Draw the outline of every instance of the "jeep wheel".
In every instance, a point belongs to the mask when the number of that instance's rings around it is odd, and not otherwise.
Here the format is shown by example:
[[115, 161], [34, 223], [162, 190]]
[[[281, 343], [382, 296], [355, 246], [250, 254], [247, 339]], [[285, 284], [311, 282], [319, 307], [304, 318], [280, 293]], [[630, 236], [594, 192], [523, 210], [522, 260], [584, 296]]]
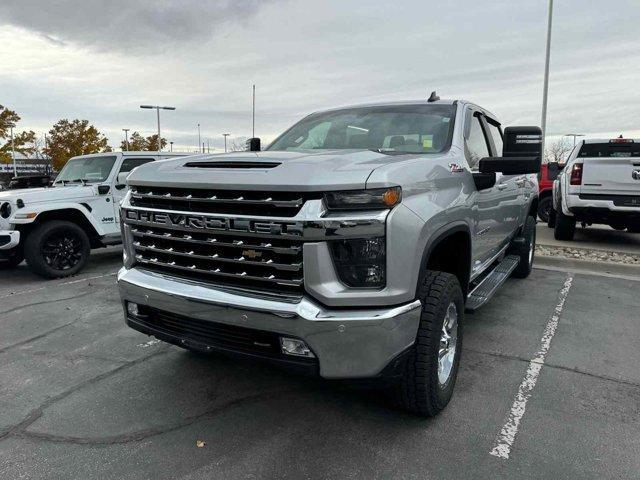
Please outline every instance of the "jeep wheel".
[[550, 210], [552, 210], [552, 198], [550, 195], [541, 199], [538, 206], [538, 211], [537, 213], [540, 219], [544, 222], [548, 222], [549, 218]]
[[557, 240], [563, 240], [568, 241], [572, 241], [575, 233], [576, 221], [574, 217], [569, 217], [563, 213], [562, 209], [556, 211], [556, 218], [554, 232], [554, 238]]
[[422, 303], [421, 317], [416, 340], [407, 359], [401, 382], [397, 389], [397, 399], [403, 408], [417, 415], [428, 417], [436, 415], [446, 407], [452, 397], [461, 355], [464, 309], [462, 290], [456, 277], [448, 273], [428, 271], [420, 290], [419, 297]]
[[55, 220], [43, 223], [30, 232], [25, 243], [25, 257], [30, 268], [37, 274], [46, 278], [57, 278], [73, 275], [80, 271], [87, 263], [90, 252], [90, 241], [84, 230], [75, 223]]
[[511, 276], [518, 278], [527, 278], [531, 272], [535, 255], [536, 239], [536, 222], [534, 216], [528, 216], [523, 227], [522, 233], [511, 248], [510, 253], [518, 256], [520, 260], [517, 266]]

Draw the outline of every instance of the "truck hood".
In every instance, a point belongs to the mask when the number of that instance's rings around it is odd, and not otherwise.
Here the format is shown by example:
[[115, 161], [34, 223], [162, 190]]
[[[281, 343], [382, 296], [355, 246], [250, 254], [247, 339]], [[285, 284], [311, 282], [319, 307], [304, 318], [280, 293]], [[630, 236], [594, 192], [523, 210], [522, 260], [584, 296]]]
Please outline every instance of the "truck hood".
[[23, 200], [26, 205], [37, 203], [49, 202], [59, 200], [70, 200], [78, 198], [84, 198], [96, 195], [93, 185], [79, 185], [72, 185], [56, 187], [9, 190], [0, 192], [0, 203], [7, 201], [14, 203], [19, 198]]
[[342, 189], [364, 189], [368, 178], [375, 169], [388, 164], [414, 159], [420, 155], [390, 155], [367, 150], [323, 150], [319, 151], [294, 152], [286, 151], [238, 152], [230, 154], [201, 155], [148, 163], [135, 169], [128, 178], [128, 183], [132, 185], [169, 187], [234, 189], [239, 188], [250, 190], [320, 191]]

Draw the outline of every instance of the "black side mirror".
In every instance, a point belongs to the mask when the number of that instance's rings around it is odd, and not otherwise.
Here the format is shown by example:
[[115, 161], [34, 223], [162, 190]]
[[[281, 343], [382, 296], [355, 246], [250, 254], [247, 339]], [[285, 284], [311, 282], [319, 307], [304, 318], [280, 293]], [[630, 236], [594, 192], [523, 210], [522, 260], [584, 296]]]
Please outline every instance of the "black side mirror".
[[110, 189], [110, 186], [108, 185], [99, 185], [98, 188], [98, 192], [100, 195], [104, 195], [109, 193]]
[[261, 143], [260, 138], [256, 137], [252, 138], [247, 139], [247, 150], [250, 151], [260, 151], [261, 149]]
[[500, 172], [506, 175], [515, 175], [522, 174], [539, 173], [542, 155], [542, 130], [538, 127], [506, 127], [504, 133], [503, 157], [488, 157], [480, 160], [479, 169], [481, 173], [495, 173]]
[[547, 176], [549, 180], [553, 180], [557, 179], [561, 169], [558, 162], [549, 162], [547, 165]]

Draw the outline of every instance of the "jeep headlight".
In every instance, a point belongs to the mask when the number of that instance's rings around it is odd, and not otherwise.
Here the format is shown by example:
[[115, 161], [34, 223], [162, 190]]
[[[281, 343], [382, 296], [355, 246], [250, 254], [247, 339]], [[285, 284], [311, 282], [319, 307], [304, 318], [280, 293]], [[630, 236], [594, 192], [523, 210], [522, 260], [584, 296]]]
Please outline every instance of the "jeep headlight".
[[329, 242], [336, 270], [341, 281], [349, 287], [360, 287], [381, 288], [385, 286], [386, 280], [386, 242], [384, 237], [365, 239], [348, 239]]
[[10, 217], [11, 216], [12, 208], [10, 203], [9, 202], [5, 202], [0, 205], [0, 217], [5, 218], [5, 219]]

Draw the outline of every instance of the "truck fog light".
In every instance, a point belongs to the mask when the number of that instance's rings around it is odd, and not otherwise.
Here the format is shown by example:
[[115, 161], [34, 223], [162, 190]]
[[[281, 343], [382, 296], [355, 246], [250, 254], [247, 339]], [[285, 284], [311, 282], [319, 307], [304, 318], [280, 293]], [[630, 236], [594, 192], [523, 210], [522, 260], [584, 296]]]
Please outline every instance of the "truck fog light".
[[281, 337], [280, 340], [282, 353], [289, 355], [299, 356], [304, 357], [311, 358], [316, 357], [303, 340], [293, 338]]
[[134, 317], [138, 317], [139, 313], [138, 304], [131, 302], [127, 302], [127, 311], [130, 316]]

